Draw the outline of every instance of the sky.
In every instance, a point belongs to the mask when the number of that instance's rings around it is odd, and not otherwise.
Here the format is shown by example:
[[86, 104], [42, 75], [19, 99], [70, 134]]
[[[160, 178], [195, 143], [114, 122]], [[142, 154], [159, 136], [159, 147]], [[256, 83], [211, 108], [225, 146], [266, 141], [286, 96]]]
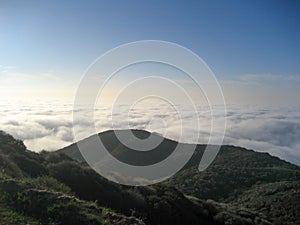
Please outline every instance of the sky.
[[[228, 120], [225, 143], [239, 145], [261, 151], [266, 151], [285, 159], [300, 164], [300, 146], [299, 142], [300, 124], [299, 120], [300, 72], [300, 1], [231, 1], [133, 1], [92, 1], [29, 1], [0, 0], [0, 128], [23, 140], [31, 150], [38, 151], [42, 149], [53, 150], [62, 147], [75, 141], [72, 131], [72, 105], [78, 87], [89, 66], [99, 57], [112, 49], [124, 44], [143, 40], [160, 40], [177, 44], [190, 50], [199, 56], [211, 70], [220, 84], [228, 108], [226, 116]], [[121, 89], [124, 81], [155, 71], [151, 75], [163, 75], [172, 80], [176, 80], [179, 85], [193, 91], [186, 79], [181, 79], [182, 73], [163, 65], [145, 65], [124, 69], [107, 87], [106, 97]], [[165, 113], [170, 129], [169, 137], [174, 138], [174, 132], [178, 127], [177, 120], [170, 116], [173, 112], [167, 107], [158, 111], [154, 106], [147, 109], [151, 116], [137, 108], [137, 116], [131, 119], [134, 128], [147, 128], [152, 117]], [[98, 115], [96, 122], [99, 132], [112, 127], [108, 125], [105, 108], [102, 115]], [[160, 90], [180, 100], [181, 95], [165, 86]], [[202, 125], [203, 142], [209, 129], [205, 116], [201, 119]], [[77, 124], [84, 132], [86, 136], [90, 134], [87, 127], [91, 123], [83, 120], [83, 124]], [[133, 93], [143, 92], [145, 86], [136, 86]], [[159, 131], [160, 120], [153, 122], [152, 128]], [[120, 117], [117, 122], [119, 128], [126, 118]], [[148, 87], [158, 85], [154, 82], [147, 82]], [[185, 139], [189, 141], [188, 131]], [[188, 112], [185, 117], [190, 117]]]
[[[237, 96], [235, 92], [244, 92], [243, 98], [235, 100], [253, 102], [261, 97], [264, 103], [270, 100], [268, 92], [278, 97], [280, 102], [287, 102], [292, 103], [299, 94], [298, 90], [300, 69], [299, 57], [300, 53], [300, 18], [299, 14], [300, 6], [298, 1], [182, 1], [29, 1], [0, 0], [0, 56], [1, 94], [17, 97], [22, 96], [67, 96], [72, 98], [80, 80], [89, 65], [97, 58], [114, 47], [130, 42], [142, 40], [162, 40], [176, 43], [189, 49], [201, 57], [213, 71], [221, 84], [228, 99], [233, 101]], [[251, 93], [256, 93], [252, 100]], [[286, 97], [281, 97], [285, 93]]]

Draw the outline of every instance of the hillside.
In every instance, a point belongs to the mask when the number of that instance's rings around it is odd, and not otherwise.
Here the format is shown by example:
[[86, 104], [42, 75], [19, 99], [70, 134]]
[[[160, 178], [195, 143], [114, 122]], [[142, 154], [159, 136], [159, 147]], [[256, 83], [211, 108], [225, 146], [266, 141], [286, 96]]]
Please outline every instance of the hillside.
[[219, 153], [213, 163], [204, 172], [199, 173], [197, 166], [199, 161], [199, 154], [195, 153], [194, 157], [189, 161], [185, 168], [172, 178], [169, 182], [186, 193], [194, 195], [200, 198], [209, 198], [218, 201], [226, 201], [226, 199], [239, 194], [256, 184], [262, 184], [283, 181], [296, 181], [300, 180], [300, 167], [279, 159], [266, 153], [260, 153], [242, 148], [233, 146], [222, 146]]
[[[0, 214], [0, 224], [4, 225], [27, 224], [37, 225], [40, 224], [96, 224], [126, 224], [144, 224], [142, 221], [134, 217], [127, 216], [117, 213], [110, 209], [96, 204], [94, 200], [90, 201], [87, 199], [81, 199], [75, 194], [76, 188], [72, 188], [61, 182], [52, 175], [57, 167], [62, 166], [72, 163], [73, 160], [62, 154], [49, 154], [45, 152], [38, 154], [28, 151], [22, 141], [15, 139], [10, 135], [0, 131]], [[67, 167], [73, 171], [73, 179], [80, 178], [77, 173], [81, 173], [88, 172], [79, 164], [74, 161], [74, 168]]]
[[210, 200], [201, 200], [195, 197], [185, 195], [172, 186], [165, 184], [160, 184], [147, 187], [133, 188], [117, 185], [106, 180], [89, 168], [86, 163], [77, 161], [60, 152], [43, 152], [39, 154], [28, 151], [22, 142], [3, 132], [0, 133], [0, 224], [6, 225], [11, 224], [62, 224], [66, 225], [103, 224], [115, 224], [124, 225], [135, 224], [139, 225], [146, 224], [152, 225], [161, 224], [205, 224], [209, 225], [226, 224], [270, 224], [265, 217], [251, 210], [232, 210], [227, 204], [220, 204]]
[[[187, 195], [193, 196], [202, 199], [211, 199], [218, 202], [226, 203], [235, 212], [242, 208], [249, 210], [257, 211], [263, 216], [269, 219], [272, 223], [281, 224], [295, 224], [295, 221], [299, 221], [299, 214], [297, 210], [291, 210], [291, 208], [298, 209], [300, 204], [299, 201], [291, 201], [283, 206], [284, 199], [298, 199], [300, 194], [295, 183], [300, 182], [300, 167], [285, 161], [266, 153], [261, 153], [235, 146], [222, 146], [219, 153], [213, 163], [204, 171], [200, 173], [198, 170], [198, 166], [206, 145], [197, 145], [194, 155], [184, 167], [184, 168], [173, 177], [164, 183], [175, 187]], [[113, 131], [107, 131], [102, 133], [98, 134], [104, 144], [113, 156], [124, 162], [139, 165], [147, 165], [165, 158], [169, 154], [173, 151], [177, 144], [174, 140], [164, 139], [162, 143], [152, 151], [147, 152], [147, 154], [138, 152], [128, 148], [117, 139]], [[273, 207], [267, 207], [267, 210], [261, 210], [256, 203], [257, 199], [254, 195], [256, 189], [260, 189], [261, 202], [270, 202], [266, 199], [273, 198], [277, 199], [278, 192], [275, 191], [270, 194], [268, 188], [279, 184], [285, 184], [294, 188], [282, 189], [279, 200], [271, 202]], [[83, 159], [75, 143], [59, 151], [64, 153], [77, 160], [82, 161]], [[146, 131], [132, 130], [137, 137], [142, 138], [149, 136]], [[83, 140], [88, 149], [90, 145], [90, 138]], [[277, 214], [279, 208], [284, 209], [286, 213]], [[243, 200], [242, 196], [250, 196], [248, 200]], [[245, 204], [247, 201], [254, 204]], [[129, 132], [125, 130], [120, 132]], [[297, 196], [291, 196], [292, 193]], [[140, 154], [144, 154], [142, 158]]]
[[258, 185], [255, 185], [246, 191], [232, 199], [231, 200], [231, 205], [236, 209], [243, 207], [257, 212], [265, 215], [271, 220], [273, 224], [300, 224], [300, 185], [300, 181], [283, 181], [281, 182], [277, 182]]

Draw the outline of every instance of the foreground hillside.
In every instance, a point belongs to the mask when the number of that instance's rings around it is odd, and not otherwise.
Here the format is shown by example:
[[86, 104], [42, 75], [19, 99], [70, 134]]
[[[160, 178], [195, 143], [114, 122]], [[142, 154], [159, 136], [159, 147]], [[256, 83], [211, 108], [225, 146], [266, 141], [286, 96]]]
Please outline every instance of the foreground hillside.
[[72, 165], [72, 160], [68, 157], [63, 155], [42, 153], [38, 154], [28, 151], [22, 141], [14, 139], [13, 137], [3, 132], [0, 132], [0, 211], [0, 225], [30, 224], [34, 225], [41, 224], [73, 224], [96, 224], [144, 224], [142, 221], [132, 216], [126, 216], [115, 212], [108, 208], [99, 206], [99, 204], [91, 199], [81, 199], [74, 193], [77, 189], [69, 186], [59, 181], [51, 174], [59, 172], [59, 168], [64, 166], [73, 172], [72, 178], [77, 180], [78, 185], [81, 181], [80, 175], [88, 177], [89, 175], [84, 173], [92, 172], [87, 170], [78, 163], [73, 162], [73, 167], [69, 167], [68, 164]]
[[106, 180], [92, 170], [83, 162], [79, 162], [60, 152], [49, 153], [45, 152], [38, 154], [28, 151], [22, 142], [3, 132], [0, 133], [0, 224], [6, 225], [11, 224], [30, 224], [34, 225], [41, 224], [83, 225], [112, 224], [126, 225], [133, 224], [141, 225], [146, 224], [152, 225], [163, 224], [167, 225], [186, 224], [202, 224], [206, 225], [229, 224], [271, 224], [265, 216], [254, 211], [243, 209], [238, 210], [226, 204], [220, 204], [211, 200], [201, 200], [195, 197], [185, 195], [169, 184], [161, 184], [148, 187], [133, 188], [117, 185]]

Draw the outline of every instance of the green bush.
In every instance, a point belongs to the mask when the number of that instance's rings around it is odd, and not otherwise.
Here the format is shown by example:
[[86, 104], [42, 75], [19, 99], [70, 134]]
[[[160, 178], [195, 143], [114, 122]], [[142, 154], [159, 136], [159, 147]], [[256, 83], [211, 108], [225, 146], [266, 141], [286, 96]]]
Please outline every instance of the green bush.
[[41, 189], [55, 191], [64, 193], [69, 194], [71, 194], [71, 189], [67, 186], [65, 184], [61, 183], [54, 178], [50, 176], [41, 176], [43, 177], [29, 178], [24, 178], [22, 181], [29, 184], [38, 189]]
[[18, 153], [12, 153], [11, 155], [10, 153], [9, 159], [18, 165], [18, 166], [25, 175], [35, 177], [48, 174], [47, 173], [47, 171], [44, 166], [40, 165], [42, 164], [40, 163], [35, 160]]

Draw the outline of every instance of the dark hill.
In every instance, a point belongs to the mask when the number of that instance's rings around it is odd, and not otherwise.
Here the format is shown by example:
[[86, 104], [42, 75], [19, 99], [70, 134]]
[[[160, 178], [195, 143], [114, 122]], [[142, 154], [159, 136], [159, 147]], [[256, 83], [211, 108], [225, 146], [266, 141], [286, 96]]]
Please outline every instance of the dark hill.
[[[221, 146], [219, 153], [211, 165], [203, 172], [198, 172], [198, 166], [206, 146], [204, 145], [197, 145], [193, 156], [179, 173], [167, 182], [174, 185], [186, 194], [192, 195], [200, 198], [211, 199], [218, 201], [224, 201], [232, 195], [238, 194], [242, 191], [256, 184], [277, 182], [282, 181], [295, 181], [300, 180], [300, 167], [285, 161], [266, 153], [262, 153], [235, 146]], [[120, 142], [113, 131], [107, 131], [98, 134], [104, 145], [110, 153], [121, 161], [139, 166], [152, 164], [168, 157], [173, 151], [178, 143], [165, 137], [158, 146], [152, 150], [146, 152], [133, 150], [129, 148], [124, 144]], [[84, 161], [76, 143], [57, 151], [66, 154], [72, 158], [80, 161]], [[92, 139], [97, 138], [95, 135], [81, 141], [87, 150], [96, 148]], [[143, 139], [149, 136], [149, 132], [138, 130], [132, 130], [133, 134], [138, 138]], [[123, 133], [130, 132], [130, 130], [120, 130], [115, 132]], [[161, 136], [153, 134], [159, 140]], [[129, 138], [126, 143], [133, 142]]]
[[[98, 134], [99, 139], [100, 138], [103, 144], [110, 153], [121, 161], [130, 164], [140, 166], [153, 164], [162, 160], [169, 156], [173, 151], [178, 143], [175, 141], [161, 137], [158, 134], [152, 133], [154, 141], [160, 142], [161, 141], [160, 145], [151, 150], [145, 152], [141, 151], [137, 151], [133, 149], [128, 148], [125, 144], [121, 143], [115, 134], [115, 132], [119, 135], [126, 135], [132, 132], [134, 136], [141, 140], [145, 139], [152, 134], [148, 132], [143, 130], [118, 130], [114, 131], [110, 130]], [[84, 160], [78, 148], [78, 146], [76, 143], [62, 149], [58, 151], [66, 154], [74, 159], [81, 161], [85, 161]], [[95, 145], [93, 140], [98, 137], [94, 135], [79, 142], [85, 145], [87, 149], [93, 149], [97, 148]], [[126, 144], [130, 144], [135, 141], [132, 139], [126, 139]]]
[[[222, 146], [217, 156], [212, 164], [203, 172], [198, 172], [198, 165], [205, 149], [205, 145], [197, 145], [194, 155], [184, 167], [184, 168], [173, 177], [164, 183], [175, 187], [184, 193], [202, 199], [211, 199], [231, 205], [237, 205], [246, 209], [255, 211], [260, 209], [254, 203], [255, 199], [247, 199], [254, 204], [242, 204], [246, 202], [241, 196], [247, 195], [254, 196], [254, 190], [267, 191], [267, 188], [282, 182], [287, 185], [291, 183], [300, 181], [300, 167], [285, 161], [266, 153], [262, 153], [235, 146]], [[147, 165], [161, 160], [167, 157], [173, 151], [178, 142], [164, 138], [161, 144], [147, 154], [130, 149], [120, 142], [115, 136], [113, 131], [107, 131], [98, 134], [104, 144], [113, 156], [124, 162], [137, 165]], [[299, 212], [287, 209], [288, 213], [279, 214], [276, 212], [281, 206], [281, 201], [272, 201], [273, 207], [269, 206], [268, 210], [259, 211], [260, 213], [274, 223], [279, 224], [295, 224], [291, 218], [299, 219]], [[74, 144], [58, 151], [65, 153], [74, 159], [81, 161], [83, 160], [76, 144]], [[284, 189], [280, 195], [282, 200], [292, 198], [291, 193], [296, 194], [295, 199], [299, 199], [299, 191], [290, 192], [290, 189]], [[144, 131], [135, 130], [131, 131], [138, 137], [142, 139], [150, 135], [150, 133]], [[299, 208], [300, 203], [292, 200], [290, 208]], [[81, 141], [85, 143], [87, 150], [94, 147], [89, 144], [89, 138]], [[277, 195], [276, 190], [271, 196], [262, 194], [263, 198], [271, 198]], [[123, 130], [117, 132], [131, 132]], [[295, 188], [299, 187], [291, 185]], [[128, 142], [133, 141], [129, 139]]]

